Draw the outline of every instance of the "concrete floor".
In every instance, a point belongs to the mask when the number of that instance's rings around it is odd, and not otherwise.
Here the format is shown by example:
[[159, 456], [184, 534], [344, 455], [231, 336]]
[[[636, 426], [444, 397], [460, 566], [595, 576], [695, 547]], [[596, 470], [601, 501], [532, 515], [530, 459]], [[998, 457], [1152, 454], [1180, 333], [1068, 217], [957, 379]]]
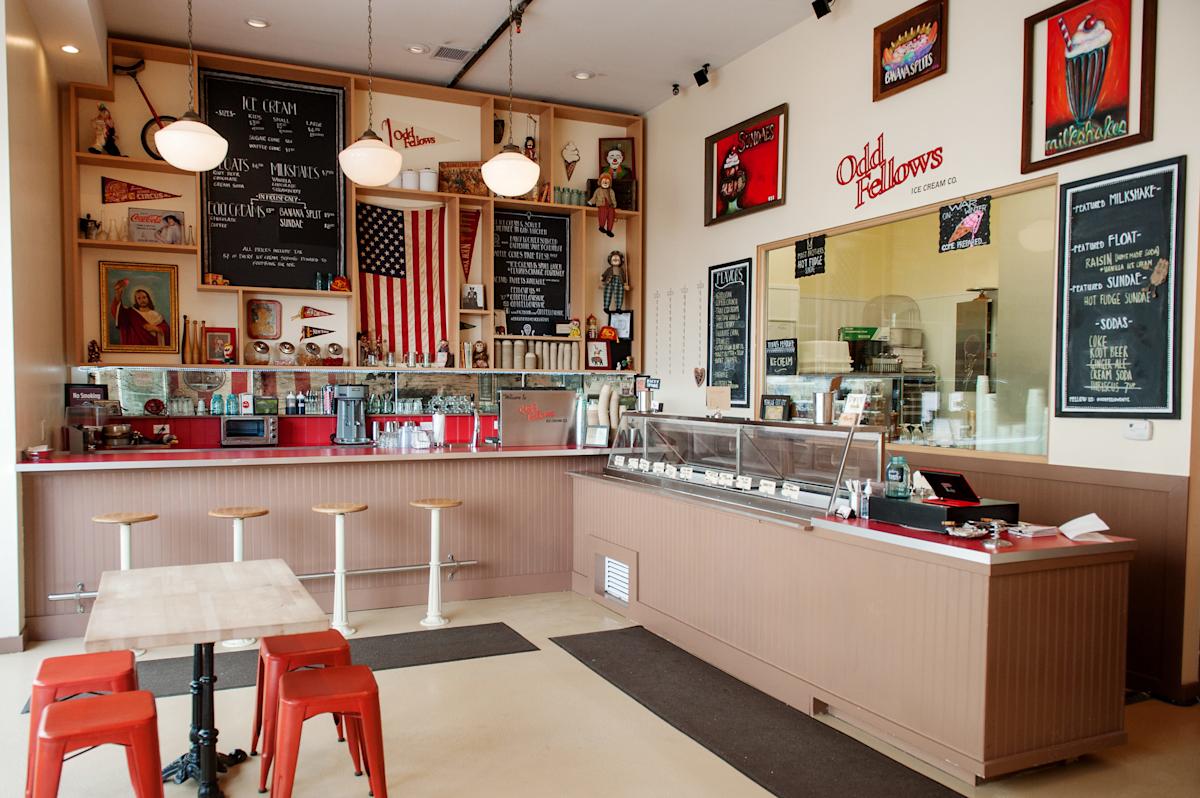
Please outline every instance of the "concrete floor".
[[[383, 707], [389, 790], [396, 796], [719, 796], [727, 798], [768, 794], [737, 771], [641, 707], [549, 641], [553, 636], [618, 628], [628, 622], [583, 597], [562, 593], [448, 604], [447, 613], [456, 625], [503, 621], [539, 647], [541, 651], [377, 672]], [[1153, 796], [1159, 798], [1200, 795], [1200, 707], [1182, 709], [1150, 700], [1128, 707], [1129, 745], [1064, 766], [1051, 767], [972, 787], [948, 779], [882, 745], [875, 746], [970, 796], [1005, 798], [1012, 796]], [[0, 738], [10, 744], [0, 745], [0, 795], [18, 795], [24, 778], [28, 716], [18, 714], [39, 661], [44, 657], [81, 651], [80, 639], [39, 643], [27, 652], [0, 657]], [[338, 745], [328, 725], [316, 720], [306, 725], [295, 791], [296, 796], [367, 796], [367, 780], [354, 778], [344, 745]], [[123, 797], [130, 795], [123, 752], [108, 745], [65, 764], [60, 796]], [[254, 699], [253, 687], [217, 692], [217, 716], [221, 750], [247, 746]], [[178, 696], [158, 700], [160, 739], [164, 763], [186, 749], [191, 698]], [[423, 606], [353, 613], [352, 622], [363, 636], [418, 630]], [[257, 795], [257, 758], [234, 769], [221, 785], [230, 798]], [[166, 786], [167, 798], [195, 795], [195, 784]], [[189, 655], [190, 648], [151, 652], [150, 657]]]

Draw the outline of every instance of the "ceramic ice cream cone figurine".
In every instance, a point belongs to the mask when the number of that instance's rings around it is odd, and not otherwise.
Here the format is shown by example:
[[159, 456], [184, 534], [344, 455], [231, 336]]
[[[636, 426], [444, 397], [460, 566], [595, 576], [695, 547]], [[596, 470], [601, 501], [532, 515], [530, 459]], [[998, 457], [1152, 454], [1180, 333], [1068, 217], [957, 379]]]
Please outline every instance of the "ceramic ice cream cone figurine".
[[602, 280], [604, 307], [606, 312], [614, 312], [622, 310], [625, 294], [631, 287], [628, 280], [628, 273], [625, 256], [620, 251], [614, 250], [608, 256], [607, 261], [608, 265], [602, 276]]
[[581, 157], [578, 147], [572, 140], [562, 147], [561, 154], [568, 182], [570, 181]]
[[598, 180], [598, 186], [587, 204], [597, 207], [598, 211], [598, 225], [600, 232], [612, 238], [614, 234], [612, 229], [615, 223], [616, 213], [616, 195], [612, 188], [612, 176], [606, 172], [601, 174]]

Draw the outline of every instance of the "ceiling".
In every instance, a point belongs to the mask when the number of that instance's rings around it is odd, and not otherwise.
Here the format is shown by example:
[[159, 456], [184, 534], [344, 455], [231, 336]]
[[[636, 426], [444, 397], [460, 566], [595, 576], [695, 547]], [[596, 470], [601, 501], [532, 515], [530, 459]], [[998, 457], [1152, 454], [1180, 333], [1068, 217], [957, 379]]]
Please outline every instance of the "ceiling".
[[[671, 97], [671, 83], [694, 86], [691, 76], [705, 61], [718, 68], [812, 14], [809, 0], [743, 0], [732, 7], [724, 0], [532, 0], [514, 45], [516, 95], [641, 113]], [[194, 0], [194, 42], [200, 48], [354, 71], [366, 71], [366, 0]], [[407, 46], [420, 43], [434, 50], [443, 43], [474, 52], [507, 16], [507, 0], [374, 0], [375, 66], [377, 73], [445, 86], [462, 66], [410, 53]], [[110, 35], [180, 44], [186, 40], [185, 0], [46, 0], [52, 5], [98, 6], [99, 14], [75, 13], [79, 26], [98, 21]], [[507, 86], [507, 42], [502, 37], [473, 67], [459, 85], [503, 94]], [[69, 36], [59, 15], [53, 41], [45, 41], [58, 62], [58, 39]], [[271, 27], [256, 30], [244, 23], [247, 16], [267, 19]], [[581, 70], [597, 73], [595, 78], [581, 82], [571, 75]], [[79, 39], [95, 38], [96, 31], [79, 30]]]

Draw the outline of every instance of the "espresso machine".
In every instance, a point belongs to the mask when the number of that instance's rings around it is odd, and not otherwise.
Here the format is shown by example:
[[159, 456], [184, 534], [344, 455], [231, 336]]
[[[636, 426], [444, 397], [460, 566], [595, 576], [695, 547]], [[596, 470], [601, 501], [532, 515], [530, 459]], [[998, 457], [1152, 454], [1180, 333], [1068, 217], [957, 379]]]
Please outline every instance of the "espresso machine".
[[366, 422], [367, 391], [365, 385], [336, 385], [334, 389], [334, 399], [336, 418], [336, 431], [331, 440], [334, 444], [355, 445], [363, 445], [371, 442], [367, 429]]

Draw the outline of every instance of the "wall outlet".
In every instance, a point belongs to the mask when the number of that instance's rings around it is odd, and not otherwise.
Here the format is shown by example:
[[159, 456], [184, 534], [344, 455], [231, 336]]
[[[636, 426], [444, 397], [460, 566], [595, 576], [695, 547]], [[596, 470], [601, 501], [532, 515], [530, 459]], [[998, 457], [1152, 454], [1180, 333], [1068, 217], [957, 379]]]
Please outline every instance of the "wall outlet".
[[1152, 427], [1152, 422], [1148, 420], [1143, 419], [1139, 420], [1130, 420], [1125, 423], [1124, 437], [1130, 440], [1143, 441], [1147, 441], [1151, 440], [1153, 432]]
[[159, 437], [170, 432], [170, 424], [154, 424], [152, 434], [157, 437]]

